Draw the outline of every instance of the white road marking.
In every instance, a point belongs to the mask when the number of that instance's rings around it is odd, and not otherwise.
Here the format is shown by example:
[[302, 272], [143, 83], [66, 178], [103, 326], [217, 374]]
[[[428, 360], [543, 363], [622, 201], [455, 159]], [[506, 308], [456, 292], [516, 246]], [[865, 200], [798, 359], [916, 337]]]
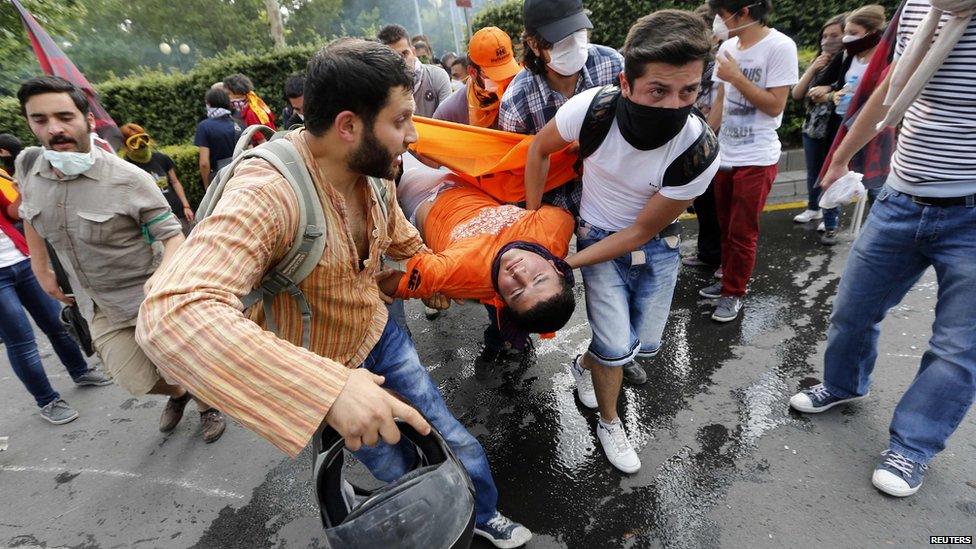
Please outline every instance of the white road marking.
[[47, 467], [4, 465], [0, 465], [0, 471], [6, 472], [51, 473], [57, 474], [66, 472], [71, 473], [81, 473], [133, 480], [141, 480], [152, 483], [173, 486], [219, 498], [244, 499], [244, 495], [220, 489], [202, 487], [184, 479], [175, 479], [151, 477], [136, 473], [124, 471], [95, 469], [88, 468], [72, 469], [61, 467]]

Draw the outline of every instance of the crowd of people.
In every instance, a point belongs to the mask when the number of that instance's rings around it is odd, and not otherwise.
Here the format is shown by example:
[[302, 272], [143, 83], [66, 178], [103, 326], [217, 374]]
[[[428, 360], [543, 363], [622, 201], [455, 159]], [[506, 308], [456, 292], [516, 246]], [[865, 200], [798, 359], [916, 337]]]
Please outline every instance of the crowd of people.
[[[622, 383], [643, 384], [649, 362], [659, 352], [681, 264], [710, 269], [718, 280], [698, 293], [714, 302], [713, 321], [727, 323], [742, 315], [759, 243], [760, 217], [776, 176], [782, 147], [777, 134], [789, 96], [807, 107], [803, 130], [809, 203], [795, 222], [822, 221], [823, 244], [836, 244], [840, 211], [819, 208], [818, 195], [859, 163], [855, 154], [901, 126], [892, 156], [871, 167], [873, 208], [841, 278], [827, 335], [823, 383], [800, 391], [789, 402], [800, 413], [818, 413], [868, 395], [881, 322], [930, 265], [935, 267], [940, 287], [932, 337], [917, 376], [895, 410], [889, 445], [871, 479], [887, 495], [910, 496], [976, 398], [976, 313], [969, 290], [976, 285], [976, 177], [972, 104], [976, 24], [968, 20], [974, 6], [941, 8], [937, 0], [908, 0], [889, 29], [882, 6], [868, 5], [822, 22], [818, 54], [801, 76], [795, 41], [768, 25], [772, 0], [710, 0], [696, 11], [660, 10], [634, 21], [620, 50], [589, 42], [590, 21], [580, 0], [525, 0], [520, 60], [508, 33], [491, 26], [472, 35], [466, 54], [435, 57], [429, 41], [395, 24], [383, 27], [374, 40], [338, 39], [312, 56], [304, 73], [289, 76], [282, 91], [286, 109], [276, 117], [244, 74], [230, 75], [205, 93], [206, 116], [196, 130], [201, 184], [209, 188], [225, 166], [215, 207], [198, 220], [169, 157], [155, 150], [150, 131], [132, 122], [121, 127], [123, 146], [117, 155], [92, 144], [93, 119], [85, 94], [63, 79], [44, 75], [24, 81], [17, 96], [39, 148], [0, 135], [0, 153], [11, 192], [0, 193], [0, 333], [15, 372], [50, 423], [63, 424], [79, 416], [49, 384], [25, 310], [48, 338], [76, 385], [102, 386], [113, 382], [134, 395], [166, 395], [160, 431], [174, 430], [190, 400], [197, 403], [205, 442], [220, 438], [227, 415], [294, 457], [323, 424], [330, 425], [379, 480], [394, 481], [412, 467], [393, 420], [400, 417], [422, 434], [436, 427], [463, 465], [475, 486], [475, 532], [500, 547], [516, 547], [532, 537], [528, 528], [498, 512], [498, 494], [485, 451], [448, 408], [417, 355], [403, 313], [402, 299], [424, 298], [431, 319], [452, 300], [477, 300], [488, 311], [482, 362], [532, 350], [530, 335], [561, 330], [575, 310], [574, 269], [580, 272], [591, 339], [585, 353], [566, 359], [580, 402], [597, 413], [596, 438], [612, 466], [631, 474], [642, 466], [617, 411]], [[418, 138], [413, 115], [534, 136], [525, 155], [523, 202], [508, 203], [411, 149]], [[309, 233], [306, 209], [289, 176], [263, 158], [234, 159], [235, 145], [249, 126], [277, 127], [293, 130], [278, 138], [301, 160], [323, 214], [318, 234]], [[262, 287], [298, 244], [320, 239], [327, 251], [308, 272], [275, 288], [301, 300], [267, 291], [262, 306], [243, 310], [243, 298]], [[77, 342], [79, 322], [67, 322], [58, 302], [79, 312], [105, 373], [89, 367]], [[681, 258], [679, 216], [691, 206], [700, 225], [696, 253]], [[574, 176], [551, 186], [568, 149], [575, 151]], [[251, 144], [259, 147], [267, 137], [255, 132]]]

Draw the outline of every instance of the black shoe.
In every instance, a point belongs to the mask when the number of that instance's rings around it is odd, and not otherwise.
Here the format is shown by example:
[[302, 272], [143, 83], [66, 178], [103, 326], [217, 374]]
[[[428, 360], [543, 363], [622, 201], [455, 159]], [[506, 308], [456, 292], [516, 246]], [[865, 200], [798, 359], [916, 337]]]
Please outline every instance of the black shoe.
[[838, 243], [837, 231], [827, 229], [820, 237], [820, 243], [826, 246], [832, 246]]
[[623, 366], [623, 377], [625, 382], [634, 385], [641, 385], [647, 382], [647, 375], [643, 367], [635, 361], [632, 361]]

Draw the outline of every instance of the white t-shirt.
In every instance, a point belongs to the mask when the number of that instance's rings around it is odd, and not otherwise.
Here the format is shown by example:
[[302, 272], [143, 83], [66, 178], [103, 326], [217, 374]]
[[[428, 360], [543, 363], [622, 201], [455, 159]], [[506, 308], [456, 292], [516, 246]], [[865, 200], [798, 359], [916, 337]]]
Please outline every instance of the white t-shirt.
[[[659, 192], [665, 197], [676, 200], [690, 200], [704, 193], [720, 165], [719, 157], [698, 177], [680, 186], [662, 186], [663, 177], [669, 165], [695, 142], [701, 134], [704, 124], [697, 116], [689, 116], [688, 122], [678, 135], [664, 146], [648, 151], [637, 150], [622, 137], [615, 118], [607, 135], [600, 147], [584, 160], [583, 181], [580, 215], [586, 222], [609, 231], [617, 231], [632, 225], [650, 198]], [[563, 140], [569, 142], [577, 141], [587, 111], [594, 97], [602, 88], [597, 87], [575, 95], [555, 113], [556, 126]]]
[[857, 89], [860, 80], [865, 72], [870, 58], [862, 62], [855, 56], [852, 60], [851, 64], [845, 75], [845, 85], [843, 89], [844, 94], [837, 105], [835, 111], [836, 115], [843, 116], [846, 114], [854, 94]]
[[[781, 147], [776, 131], [782, 123], [782, 113], [774, 118], [759, 110], [734, 87], [718, 77], [716, 68], [714, 80], [723, 85], [725, 91], [722, 122], [719, 139], [724, 167], [757, 166], [768, 166], [778, 163]], [[798, 61], [796, 44], [789, 37], [774, 29], [770, 29], [769, 33], [759, 42], [744, 50], [738, 49], [739, 37], [732, 38], [723, 43], [716, 56], [722, 60], [727, 52], [735, 59], [744, 74], [756, 85], [766, 89], [783, 86], [792, 86], [798, 82]]]
[[0, 231], [0, 268], [8, 267], [24, 261], [26, 257], [16, 246], [14, 243], [4, 232]]

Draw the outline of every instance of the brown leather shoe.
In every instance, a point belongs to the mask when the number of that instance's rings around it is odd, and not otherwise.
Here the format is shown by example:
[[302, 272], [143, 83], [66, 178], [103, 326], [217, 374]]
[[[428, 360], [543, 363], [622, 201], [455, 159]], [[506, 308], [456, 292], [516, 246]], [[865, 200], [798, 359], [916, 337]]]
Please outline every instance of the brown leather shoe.
[[160, 431], [165, 433], [173, 430], [178, 424], [182, 418], [186, 406], [193, 396], [187, 391], [183, 397], [176, 398], [170, 397], [165, 406], [160, 419]]
[[221, 437], [225, 430], [226, 424], [221, 412], [215, 409], [200, 412], [200, 417], [202, 429], [202, 436], [205, 443], [212, 443]]

